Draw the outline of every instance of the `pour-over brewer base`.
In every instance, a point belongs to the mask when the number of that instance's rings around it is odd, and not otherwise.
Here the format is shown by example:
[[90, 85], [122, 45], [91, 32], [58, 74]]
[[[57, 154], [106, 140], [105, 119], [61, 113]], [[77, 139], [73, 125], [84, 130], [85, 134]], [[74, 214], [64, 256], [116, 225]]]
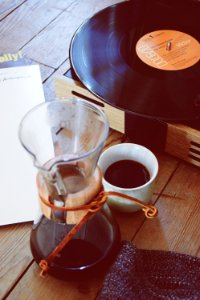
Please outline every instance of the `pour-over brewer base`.
[[[75, 279], [91, 275], [104, 270], [108, 267], [117, 252], [120, 241], [120, 236], [118, 224], [116, 222], [113, 218], [107, 204], [104, 204], [103, 208], [89, 219], [57, 256], [51, 264], [49, 271], [50, 274], [60, 278]], [[30, 241], [31, 249], [35, 261], [39, 264], [41, 260], [47, 257], [63, 239], [72, 228], [74, 225], [56, 223], [52, 220], [48, 219], [44, 216], [42, 216], [38, 223], [33, 225]]]

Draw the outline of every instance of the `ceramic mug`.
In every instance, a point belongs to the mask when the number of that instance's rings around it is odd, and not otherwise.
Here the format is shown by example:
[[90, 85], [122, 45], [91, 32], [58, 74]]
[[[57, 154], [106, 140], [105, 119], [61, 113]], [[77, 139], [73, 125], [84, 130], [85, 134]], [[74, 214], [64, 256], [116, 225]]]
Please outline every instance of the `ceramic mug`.
[[[113, 191], [128, 195], [138, 199], [145, 203], [149, 203], [152, 198], [155, 180], [157, 176], [158, 172], [158, 162], [156, 156], [148, 149], [144, 146], [132, 143], [123, 143], [116, 145], [112, 146], [105, 150], [101, 155], [99, 159], [98, 164], [102, 172], [102, 182], [105, 191]], [[132, 160], [138, 163], [143, 165], [149, 173], [149, 177], [147, 182], [139, 186], [131, 188], [125, 188], [118, 186], [112, 184], [105, 179], [105, 173], [109, 166], [120, 160]], [[140, 210], [141, 206], [131, 201], [114, 196], [109, 196], [107, 200], [110, 207], [123, 212], [132, 212]], [[128, 174], [123, 174], [123, 176], [131, 176], [132, 168]]]

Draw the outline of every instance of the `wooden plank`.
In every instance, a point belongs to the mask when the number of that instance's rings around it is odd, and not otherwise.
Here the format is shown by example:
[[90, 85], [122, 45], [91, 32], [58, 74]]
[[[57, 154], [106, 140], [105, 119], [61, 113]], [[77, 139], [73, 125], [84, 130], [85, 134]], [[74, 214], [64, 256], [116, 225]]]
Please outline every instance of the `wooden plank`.
[[193, 255], [200, 255], [199, 251], [200, 233], [199, 229], [200, 211], [200, 184], [199, 186], [200, 176], [199, 169], [196, 167], [183, 162], [181, 163], [172, 179], [167, 186], [163, 193], [159, 198], [156, 204], [159, 210], [158, 218], [149, 222], [145, 222], [136, 236], [133, 241], [139, 247], [149, 249], [153, 249], [172, 250]]
[[32, 256], [30, 252], [29, 242], [30, 230], [31, 226], [28, 222], [27, 224], [22, 224], [5, 226], [1, 226], [0, 231], [0, 256], [1, 260], [0, 271], [0, 298], [2, 299], [5, 295], [28, 266], [32, 260]]
[[52, 8], [61, 9], [59, 10], [64, 10], [68, 9], [70, 5], [71, 5], [75, 2], [79, 1], [81, 0], [48, 0], [48, 6], [49, 4]]
[[81, 1], [80, 0], [75, 2], [65, 11], [57, 18], [44, 30], [37, 35], [24, 49], [26, 55], [32, 59], [43, 63], [54, 68], [58, 68], [68, 57], [69, 55], [68, 51], [71, 39], [74, 33], [81, 23], [87, 18], [95, 13], [101, 9], [114, 3], [120, 2], [122, 1], [113, 0], [93, 1], [89, 0]]
[[62, 75], [69, 69], [70, 65], [69, 60], [66, 60], [53, 75], [54, 76], [49, 77], [47, 81], [43, 84], [45, 97], [46, 101], [49, 101], [56, 98], [57, 96], [55, 92], [55, 80], [54, 78], [60, 75]]
[[7, 300], [16, 300], [20, 299], [27, 300], [35, 300], [39, 299], [46, 300], [58, 300], [62, 299], [75, 300], [92, 300], [96, 298], [96, 295], [101, 285], [101, 280], [93, 277], [88, 280], [78, 281], [64, 281], [60, 280], [48, 275], [44, 278], [39, 277], [39, 271], [38, 266], [34, 263], [32, 267], [27, 271], [24, 277], [20, 281], [11, 293], [7, 298]]
[[[62, 11], [56, 8], [55, 1], [47, 1], [34, 0], [25, 2], [3, 20], [2, 20], [0, 29], [1, 43], [1, 53], [8, 52], [13, 52], [18, 50], [22, 47], [43, 29], [59, 15]], [[71, 4], [71, 0], [66, 0], [66, 7]], [[37, 53], [38, 44], [37, 47], [31, 50]], [[47, 48], [49, 46], [47, 43]]]
[[1, 20], [6, 17], [9, 13], [13, 11], [19, 6], [26, 1], [28, 0], [1, 0], [0, 7], [0, 20]]
[[42, 82], [46, 81], [54, 72], [55, 70], [52, 68], [44, 65], [40, 63], [41, 64], [37, 63], [40, 65], [40, 69], [42, 80]]

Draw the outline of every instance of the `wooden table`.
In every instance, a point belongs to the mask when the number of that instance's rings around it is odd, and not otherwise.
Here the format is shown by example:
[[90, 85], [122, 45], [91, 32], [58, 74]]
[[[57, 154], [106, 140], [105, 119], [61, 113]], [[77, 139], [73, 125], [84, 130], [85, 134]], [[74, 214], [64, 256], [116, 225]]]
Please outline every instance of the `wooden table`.
[[[46, 100], [55, 97], [53, 78], [58, 75], [62, 74], [69, 68], [68, 52], [69, 44], [72, 36], [77, 27], [87, 18], [104, 7], [117, 2], [116, 0], [49, 0], [45, 1], [35, 0], [2, 0], [0, 6], [0, 35], [1, 39], [0, 48], [0, 54], [22, 50], [24, 55], [40, 65]], [[172, 250], [193, 255], [200, 256], [200, 172], [198, 168], [164, 153], [155, 153], [158, 158], [160, 167], [155, 190], [153, 201], [159, 210], [158, 218], [150, 220], [145, 218], [142, 212], [127, 214], [114, 213], [120, 225], [122, 238], [130, 240], [138, 247], [149, 249], [155, 249]], [[102, 282], [102, 277], [92, 278], [86, 282], [72, 282], [62, 281], [49, 276], [43, 279], [39, 276], [39, 269], [32, 257], [29, 246], [29, 239], [31, 227], [31, 223], [4, 226], [0, 227], [0, 299], [46, 299], [50, 300], [61, 299], [95, 299]], [[126, 137], [112, 130], [106, 146], [124, 141]]]

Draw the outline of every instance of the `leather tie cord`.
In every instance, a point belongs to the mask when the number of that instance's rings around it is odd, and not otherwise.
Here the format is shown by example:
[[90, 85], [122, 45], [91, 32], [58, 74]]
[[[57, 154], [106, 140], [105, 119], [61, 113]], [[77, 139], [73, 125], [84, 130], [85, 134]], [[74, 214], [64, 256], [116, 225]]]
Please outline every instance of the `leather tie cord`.
[[44, 277], [49, 270], [51, 263], [58, 255], [66, 245], [73, 237], [77, 232], [87, 221], [90, 217], [100, 210], [103, 205], [106, 201], [108, 196], [113, 196], [126, 199], [136, 203], [141, 206], [147, 218], [153, 218], [157, 216], [159, 210], [155, 206], [146, 204], [143, 202], [133, 197], [123, 194], [116, 192], [111, 191], [105, 192], [106, 191], [101, 191], [94, 200], [89, 203], [90, 204], [83, 205], [76, 207], [58, 207], [54, 205], [49, 202], [43, 197], [40, 194], [39, 197], [42, 203], [54, 210], [61, 211], [69, 211], [88, 210], [87, 214], [82, 218], [80, 222], [75, 225], [62, 240], [48, 256], [40, 261], [39, 265], [42, 270], [41, 271], [40, 276]]

